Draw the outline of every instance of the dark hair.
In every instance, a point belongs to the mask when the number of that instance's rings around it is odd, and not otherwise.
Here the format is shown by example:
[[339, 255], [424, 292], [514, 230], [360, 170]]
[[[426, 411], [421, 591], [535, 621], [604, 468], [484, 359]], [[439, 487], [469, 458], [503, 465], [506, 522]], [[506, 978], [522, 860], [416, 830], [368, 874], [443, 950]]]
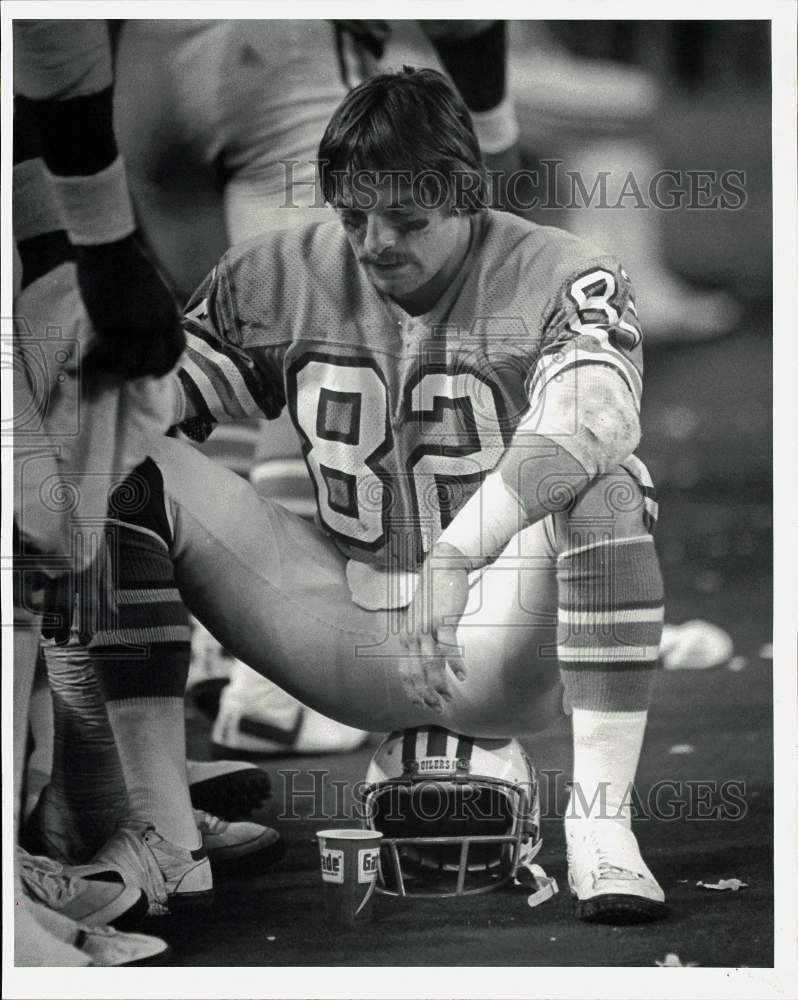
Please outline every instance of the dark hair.
[[432, 201], [439, 207], [475, 213], [487, 205], [487, 182], [479, 146], [468, 109], [458, 93], [441, 73], [431, 69], [416, 69], [405, 66], [401, 71], [377, 75], [354, 88], [335, 111], [320, 142], [318, 157], [321, 187], [325, 200], [335, 205], [341, 200], [344, 188], [358, 171], [373, 175], [408, 173], [412, 180], [414, 193], [418, 191], [428, 208]]

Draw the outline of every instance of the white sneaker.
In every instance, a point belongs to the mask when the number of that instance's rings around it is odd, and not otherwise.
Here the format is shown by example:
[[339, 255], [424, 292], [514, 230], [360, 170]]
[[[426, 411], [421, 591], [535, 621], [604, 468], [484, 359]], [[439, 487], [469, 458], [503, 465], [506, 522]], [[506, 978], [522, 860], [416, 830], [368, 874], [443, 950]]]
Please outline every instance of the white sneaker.
[[368, 739], [368, 733], [336, 722], [307, 707], [277, 686], [236, 660], [229, 685], [222, 692], [218, 714], [211, 735], [213, 752], [218, 756], [267, 756], [294, 754], [345, 753], [358, 749]]
[[171, 955], [171, 950], [163, 939], [149, 935], [121, 933], [109, 927], [91, 927], [84, 923], [78, 922], [38, 902], [25, 898], [18, 901], [14, 922], [16, 964], [25, 967], [55, 967], [164, 965]]
[[213, 871], [231, 874], [259, 874], [285, 854], [285, 845], [278, 832], [270, 827], [250, 822], [228, 822], [205, 811], [194, 809], [194, 817]]
[[62, 864], [47, 857], [31, 855], [17, 847], [17, 864], [22, 885], [30, 897], [71, 919], [90, 926], [100, 926], [110, 924], [129, 925], [147, 913], [147, 900], [145, 893], [137, 886], [126, 884], [120, 871], [112, 866], [86, 873], [86, 878], [64, 868]]
[[109, 927], [88, 927], [82, 924], [73, 945], [86, 955], [93, 966], [108, 967], [165, 965], [170, 958], [172, 950], [166, 942], [156, 936], [134, 933], [120, 933]]
[[666, 911], [664, 892], [643, 860], [634, 833], [621, 822], [604, 818], [600, 819], [570, 819], [565, 822], [569, 886], [576, 901], [577, 916], [584, 921], [611, 923], [633, 923], [657, 919], [665, 915]]
[[88, 865], [76, 866], [69, 871], [84, 875], [93, 869], [111, 864], [123, 872], [126, 883], [139, 886], [147, 895], [150, 916], [161, 916], [188, 908], [207, 907], [213, 903], [213, 883], [210, 865], [204, 846], [191, 851], [169, 842], [158, 834], [153, 825], [147, 822], [129, 819], [124, 821]]
[[71, 932], [65, 937], [59, 937], [37, 919], [38, 912], [49, 912], [44, 905], [29, 904], [29, 901], [17, 898], [14, 915], [14, 964], [19, 967], [85, 967], [91, 964], [89, 956], [73, 946]]
[[189, 907], [206, 907], [212, 905], [214, 896], [211, 868], [204, 845], [194, 850], [188, 850], [168, 841], [157, 833], [152, 826], [142, 833], [142, 840], [154, 856], [164, 880], [170, 913]]

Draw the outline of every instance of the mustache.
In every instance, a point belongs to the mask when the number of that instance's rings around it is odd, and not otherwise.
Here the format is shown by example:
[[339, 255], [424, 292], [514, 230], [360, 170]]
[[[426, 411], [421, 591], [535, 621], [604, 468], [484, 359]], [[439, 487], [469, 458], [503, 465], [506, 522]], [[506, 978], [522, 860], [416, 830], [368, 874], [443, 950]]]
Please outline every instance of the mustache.
[[359, 257], [359, 261], [365, 265], [371, 265], [384, 266], [406, 264], [409, 258], [402, 256], [397, 256], [386, 254], [378, 256], [374, 256], [369, 254], [364, 254]]

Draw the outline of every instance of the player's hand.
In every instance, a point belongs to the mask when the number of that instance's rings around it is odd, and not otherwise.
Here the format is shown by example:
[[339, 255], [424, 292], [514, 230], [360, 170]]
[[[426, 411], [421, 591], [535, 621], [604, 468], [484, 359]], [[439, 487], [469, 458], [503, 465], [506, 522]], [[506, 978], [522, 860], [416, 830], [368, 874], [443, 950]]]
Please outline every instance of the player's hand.
[[463, 555], [453, 545], [440, 544], [433, 549], [422, 568], [419, 583], [413, 600], [403, 614], [402, 642], [406, 655], [399, 669], [405, 692], [412, 703], [430, 708], [440, 714], [443, 710], [443, 700], [450, 702], [452, 695], [446, 670], [448, 665], [460, 682], [465, 679], [466, 673], [462, 650], [457, 644], [456, 629], [468, 601], [468, 574]]
[[113, 243], [76, 248], [78, 280], [82, 299], [98, 338], [83, 362], [83, 375], [113, 374], [134, 378], [145, 376], [163, 376], [173, 368], [185, 346], [185, 338], [176, 301], [152, 263], [145, 255], [133, 235]]

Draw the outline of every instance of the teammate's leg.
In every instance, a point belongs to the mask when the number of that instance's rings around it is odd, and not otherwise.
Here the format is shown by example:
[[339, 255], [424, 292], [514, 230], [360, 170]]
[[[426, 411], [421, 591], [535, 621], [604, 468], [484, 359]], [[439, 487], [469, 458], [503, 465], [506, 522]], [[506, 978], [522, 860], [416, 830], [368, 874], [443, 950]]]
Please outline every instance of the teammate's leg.
[[125, 777], [131, 818], [153, 821], [161, 836], [189, 851], [199, 848], [201, 839], [195, 824], [186, 779], [184, 708], [183, 697], [190, 655], [189, 620], [173, 582], [167, 523], [157, 516], [159, 504], [144, 502], [150, 494], [157, 496], [160, 482], [152, 462], [147, 459], [111, 498], [113, 538], [109, 545], [109, 578], [105, 584], [112, 589], [113, 620], [102, 622], [90, 640], [89, 651], [103, 694]]

